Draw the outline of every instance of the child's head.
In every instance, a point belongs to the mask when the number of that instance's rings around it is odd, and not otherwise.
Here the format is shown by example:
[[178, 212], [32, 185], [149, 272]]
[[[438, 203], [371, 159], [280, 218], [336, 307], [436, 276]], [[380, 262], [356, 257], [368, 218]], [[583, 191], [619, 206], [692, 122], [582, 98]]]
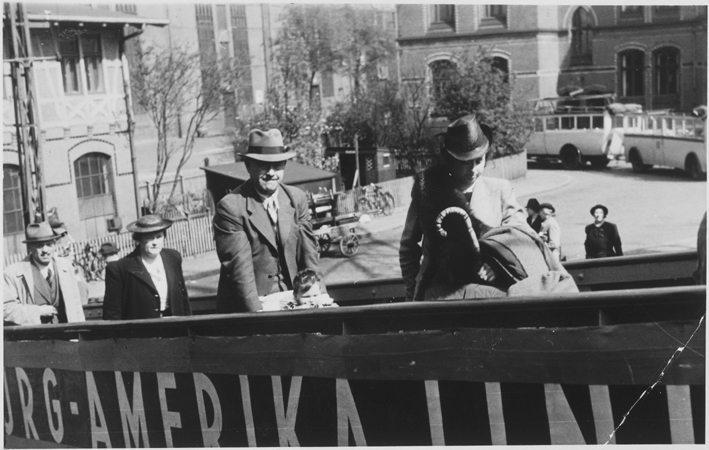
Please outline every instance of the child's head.
[[310, 269], [304, 269], [297, 274], [293, 282], [293, 295], [296, 303], [301, 304], [301, 298], [306, 299], [311, 297], [315, 297], [321, 294], [320, 279], [314, 271]]

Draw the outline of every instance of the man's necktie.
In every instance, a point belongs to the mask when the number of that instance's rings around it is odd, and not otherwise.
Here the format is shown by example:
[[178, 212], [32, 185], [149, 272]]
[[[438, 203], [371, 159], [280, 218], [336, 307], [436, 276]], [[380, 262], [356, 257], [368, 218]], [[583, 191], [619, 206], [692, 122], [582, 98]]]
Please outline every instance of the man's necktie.
[[268, 213], [271, 220], [274, 225], [277, 223], [278, 218], [277, 211], [275, 203], [272, 199], [267, 199], [266, 202], [266, 208]]
[[47, 272], [46, 280], [51, 290], [52, 286], [53, 288], [52, 272], [50, 267]]

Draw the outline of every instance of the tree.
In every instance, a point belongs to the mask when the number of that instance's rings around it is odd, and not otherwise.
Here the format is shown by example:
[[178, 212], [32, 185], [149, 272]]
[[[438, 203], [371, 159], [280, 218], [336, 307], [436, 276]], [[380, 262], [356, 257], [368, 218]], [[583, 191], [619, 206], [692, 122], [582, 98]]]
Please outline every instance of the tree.
[[452, 121], [464, 115], [475, 113], [495, 131], [494, 147], [491, 153], [491, 158], [522, 152], [531, 132], [533, 125], [530, 104], [513, 95], [515, 78], [498, 68], [488, 49], [482, 48], [471, 57], [465, 54], [458, 56], [458, 70], [448, 70], [433, 88], [436, 114]]
[[[173, 198], [181, 170], [191, 157], [198, 130], [217, 116], [225, 96], [234, 97], [244, 66], [241, 61], [227, 58], [209, 63], [210, 70], [200, 70], [203, 66], [199, 60], [205, 56], [190, 52], [184, 47], [177, 45], [168, 48], [148, 47], [139, 49], [135, 64], [131, 68], [131, 79], [135, 102], [140, 105], [150, 118], [157, 130], [157, 163], [149, 210], [154, 211], [158, 210], [162, 182], [169, 163], [175, 156], [179, 157], [168, 202]], [[186, 120], [186, 127], [181, 126]]]

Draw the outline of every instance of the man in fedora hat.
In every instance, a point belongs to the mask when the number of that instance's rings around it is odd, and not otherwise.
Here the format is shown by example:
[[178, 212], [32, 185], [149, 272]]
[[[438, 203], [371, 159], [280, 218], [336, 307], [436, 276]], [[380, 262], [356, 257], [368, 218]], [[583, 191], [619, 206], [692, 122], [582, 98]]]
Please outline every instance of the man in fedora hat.
[[560, 260], [562, 260], [561, 245], [561, 235], [560, 226], [554, 217], [555, 209], [553, 205], [549, 203], [541, 203], [539, 213], [543, 220], [539, 235], [541, 238], [547, 245], [553, 254]]
[[[527, 227], [525, 214], [515, 197], [511, 184], [507, 180], [483, 177], [486, 157], [493, 140], [492, 130], [484, 123], [480, 123], [475, 115], [468, 115], [457, 120], [449, 125], [444, 136], [444, 144], [438, 161], [417, 176], [412, 191], [412, 201], [410, 205], [400, 243], [399, 257], [402, 274], [405, 283], [407, 300], [423, 300], [428, 287], [446, 278], [441, 272], [444, 265], [440, 263], [448, 257], [436, 244], [435, 229], [432, 225], [438, 213], [441, 197], [461, 196], [470, 214], [479, 222], [490, 228], [502, 225], [519, 225]], [[480, 279], [492, 281], [496, 275], [485, 264], [480, 270]]]
[[216, 307], [218, 313], [258, 311], [262, 308], [259, 298], [274, 293], [292, 290], [294, 277], [301, 269], [312, 269], [319, 273], [317, 246], [311, 223], [307, 197], [302, 190], [282, 183], [285, 172], [286, 162], [296, 155], [285, 148], [280, 131], [276, 129], [265, 131], [255, 129], [250, 132], [248, 150], [242, 157], [251, 178], [224, 197], [217, 205], [213, 223], [217, 252], [221, 265]]
[[617, 227], [616, 225], [605, 220], [608, 213], [608, 208], [603, 205], [599, 204], [592, 207], [590, 212], [594, 219], [594, 223], [585, 227], [586, 239], [584, 244], [586, 253], [586, 259], [619, 256], [623, 256], [622, 246]]
[[53, 229], [47, 221], [26, 226], [26, 242], [29, 255], [25, 259], [6, 268], [4, 272], [4, 324], [9, 325], [35, 325], [49, 323], [83, 322], [85, 318], [82, 306], [79, 286], [71, 262], [55, 255], [55, 243], [62, 236]]

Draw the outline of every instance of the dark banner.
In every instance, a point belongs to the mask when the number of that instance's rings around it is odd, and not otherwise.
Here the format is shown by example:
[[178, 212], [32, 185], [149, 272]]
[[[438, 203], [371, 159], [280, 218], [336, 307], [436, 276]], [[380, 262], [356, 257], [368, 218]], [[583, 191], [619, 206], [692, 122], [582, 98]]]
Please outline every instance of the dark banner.
[[691, 321], [572, 329], [473, 329], [382, 335], [340, 336], [301, 335], [127, 340], [5, 342], [4, 398], [6, 446], [38, 444], [85, 447], [324, 446], [373, 445], [624, 444], [704, 443], [704, 330]]

